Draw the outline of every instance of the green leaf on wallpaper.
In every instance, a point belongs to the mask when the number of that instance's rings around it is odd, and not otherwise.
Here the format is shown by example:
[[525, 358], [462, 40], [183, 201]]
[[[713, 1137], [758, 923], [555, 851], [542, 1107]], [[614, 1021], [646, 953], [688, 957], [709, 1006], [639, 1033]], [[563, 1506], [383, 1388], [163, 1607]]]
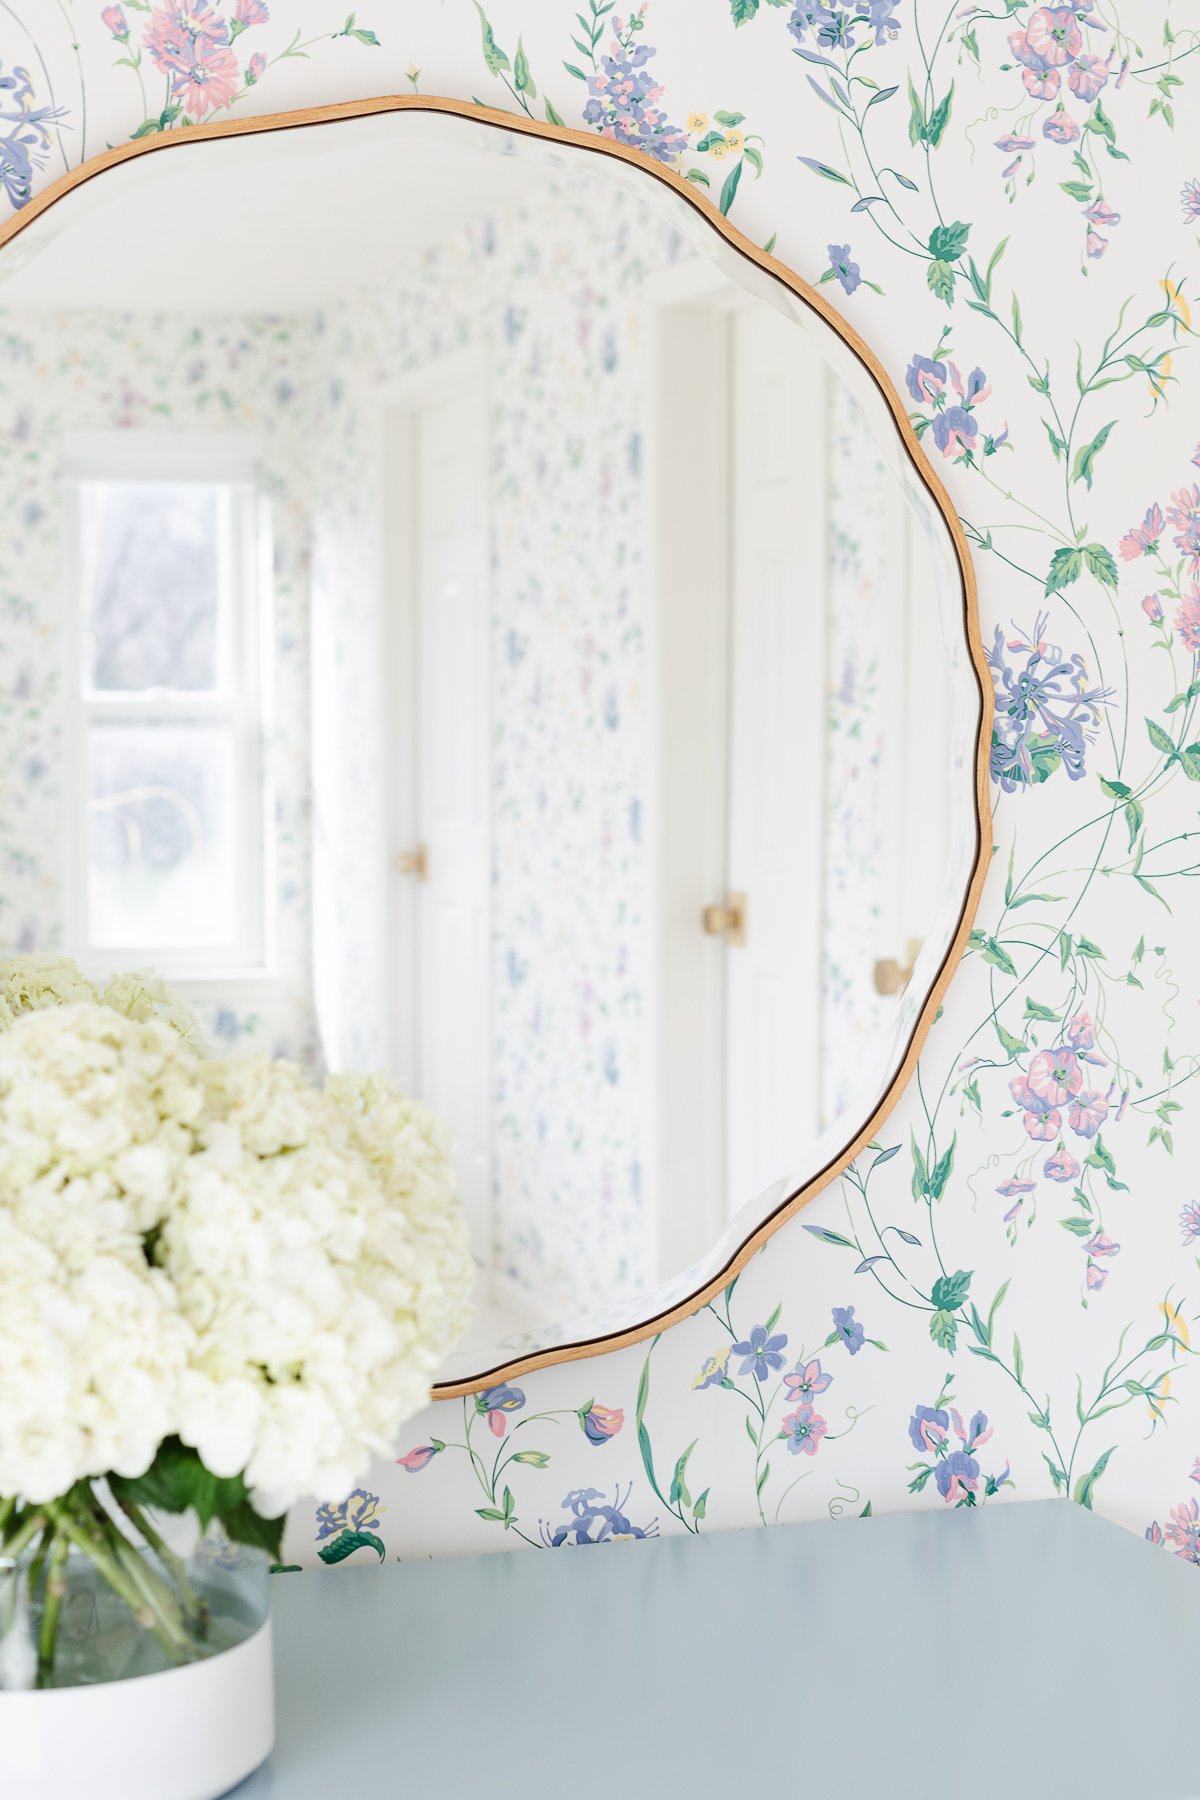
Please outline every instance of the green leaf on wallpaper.
[[1018, 1336], [1014, 1332], [1013, 1343], [1013, 1370], [1018, 1384], [1023, 1384], [1024, 1367], [1022, 1350]]
[[1072, 479], [1076, 482], [1083, 480], [1090, 491], [1091, 488], [1095, 459], [1104, 447], [1117, 421], [1109, 421], [1089, 443], [1080, 448], [1076, 456], [1072, 472]]
[[923, 107], [910, 76], [908, 83], [908, 94], [910, 102], [910, 113], [908, 133], [910, 143], [915, 145], [926, 140], [927, 128]]
[[761, 176], [763, 169], [763, 157], [761, 152], [756, 146], [748, 145], [743, 152], [743, 160], [755, 170], [756, 177]]
[[1101, 1455], [1090, 1471], [1081, 1477], [1076, 1484], [1073, 1496], [1075, 1503], [1088, 1509], [1092, 1509], [1095, 1487], [1105, 1471], [1116, 1446], [1112, 1446]]
[[350, 37], [370, 47], [380, 47], [380, 41], [374, 31], [356, 25], [356, 13], [351, 13], [348, 17], [345, 25], [338, 35], [342, 37]]
[[523, 48], [523, 40], [519, 37], [513, 65], [513, 73], [514, 85], [519, 93], [527, 94], [531, 98], [536, 96], [537, 90], [531, 74], [528, 60]]
[[758, 11], [759, 0], [730, 0], [731, 15], [736, 28], [753, 19]]
[[911, 1150], [914, 1166], [911, 1187], [912, 1195], [915, 1201], [927, 1196], [929, 1177], [927, 1164], [923, 1153], [915, 1140], [915, 1134], [911, 1134]]
[[952, 261], [963, 254], [971, 228], [969, 224], [960, 221], [949, 225], [939, 225], [931, 232], [928, 245], [930, 254], [935, 260]]
[[797, 160], [825, 179], [844, 185], [853, 186], [849, 178], [831, 166], [813, 158], [801, 156]]
[[1059, 1220], [1060, 1225], [1071, 1234], [1081, 1238], [1088, 1237], [1093, 1229], [1093, 1223], [1088, 1219], [1076, 1216], [1072, 1216]]
[[1062, 547], [1053, 554], [1044, 589], [1045, 596], [1058, 592], [1078, 579], [1083, 569], [1083, 554], [1079, 549], [1072, 547]]
[[1043, 1459], [1047, 1465], [1056, 1493], [1065, 1492], [1067, 1485], [1067, 1477], [1064, 1471], [1055, 1464], [1047, 1454], [1043, 1452]]
[[957, 1324], [953, 1313], [942, 1309], [932, 1311], [929, 1328], [932, 1341], [941, 1348], [952, 1354], [955, 1349], [957, 1338]]
[[948, 304], [952, 304], [955, 282], [954, 270], [949, 263], [939, 260], [932, 260], [927, 267], [927, 285], [934, 294]]
[[496, 75], [508, 70], [511, 66], [508, 56], [496, 43], [492, 27], [479, 0], [474, 1], [481, 25], [483, 54], [486, 65], [492, 74]]
[[696, 143], [695, 148], [696, 154], [704, 154], [709, 152], [716, 146], [723, 146], [726, 142], [724, 133], [714, 130], [708, 130]]
[[740, 158], [734, 165], [724, 182], [721, 191], [719, 201], [719, 210], [724, 215], [728, 214], [732, 206], [738, 190], [742, 173], [743, 163]]
[[982, 954], [982, 960], [999, 968], [1006, 974], [1015, 977], [1016, 967], [1010, 955], [994, 937], [987, 937]]
[[318, 1552], [319, 1559], [326, 1565], [335, 1565], [345, 1560], [359, 1549], [368, 1548], [375, 1551], [380, 1562], [384, 1562], [386, 1553], [384, 1543], [376, 1536], [368, 1532], [345, 1529], [335, 1538], [321, 1547]]
[[772, 1332], [779, 1319], [782, 1309], [782, 1302], [778, 1302], [766, 1322], [764, 1330], [769, 1334]]
[[771, 1466], [769, 1459], [764, 1465], [756, 1481], [756, 1496], [761, 1496], [762, 1491], [769, 1477]]
[[706, 1488], [698, 1497], [692, 1509], [693, 1520], [697, 1523], [702, 1522], [706, 1516], [707, 1501], [711, 1488]]
[[963, 1305], [969, 1293], [973, 1272], [959, 1269], [952, 1275], [942, 1275], [934, 1283], [931, 1293], [932, 1304], [939, 1310], [952, 1311]]
[[747, 1434], [756, 1451], [759, 1448], [758, 1439], [751, 1423], [748, 1415], [744, 1415], [744, 1423]]
[[998, 1289], [989, 1309], [987, 1320], [987, 1342], [991, 1343], [993, 1335], [995, 1317], [1005, 1297], [1009, 1287], [1011, 1278], [1007, 1278]]
[[1059, 183], [1060, 188], [1073, 199], [1080, 202], [1090, 201], [1093, 190], [1090, 182], [1076, 181], [1068, 181]]
[[691, 169], [686, 172], [685, 179], [697, 185], [707, 188], [711, 185], [709, 175], [700, 169]]
[[1075, 950], [1077, 955], [1097, 960], [1105, 960], [1106, 956], [1102, 949], [1091, 940], [1081, 934], [1075, 939]]
[[1065, 970], [1072, 954], [1073, 948], [1073, 939], [1070, 933], [1061, 932], [1059, 942], [1060, 969]]
[[567, 73], [580, 80], [586, 82], [588, 78], [584, 71], [576, 65], [564, 62], [563, 67]]
[[954, 85], [952, 81], [950, 88], [942, 101], [938, 103], [929, 117], [926, 129], [927, 140], [934, 149], [939, 145], [949, 120], [954, 92]]
[[1177, 760], [1179, 753], [1173, 740], [1167, 732], [1155, 721], [1147, 717], [1145, 722], [1150, 740], [1154, 747], [1171, 762]]
[[674, 1506], [682, 1502], [683, 1506], [691, 1507], [691, 1497], [687, 1487], [685, 1478], [688, 1461], [699, 1440], [696, 1437], [676, 1461], [669, 1492], [668, 1504]]
[[1176, 694], [1163, 710], [1168, 714], [1172, 714], [1183, 707], [1200, 694], [1200, 681], [1192, 681], [1186, 690]]
[[1131, 851], [1144, 822], [1145, 814], [1143, 805], [1135, 798], [1131, 798], [1125, 808], [1125, 818], [1129, 836], [1128, 847]]
[[1060, 459], [1066, 452], [1067, 445], [1047, 420], [1043, 419], [1042, 422], [1047, 433], [1056, 460]]
[[566, 123], [558, 113], [548, 98], [544, 101], [545, 111], [545, 115], [548, 122], [556, 126], [562, 126]]
[[1057, 1022], [1057, 1013], [1043, 1004], [1027, 996], [1024, 1017], [1029, 1020], [1036, 1020], [1053, 1023]]
[[953, 1165], [957, 1139], [956, 1133], [949, 1147], [938, 1160], [929, 1174], [927, 1192], [931, 1199], [941, 1199]]
[[741, 112], [716, 111], [713, 116], [717, 123], [726, 127], [734, 127], [744, 122], [746, 116]]
[[1026, 1046], [1024, 1041], [1013, 1036], [997, 1018], [994, 1024], [1001, 1045], [1011, 1058], [1024, 1053]]

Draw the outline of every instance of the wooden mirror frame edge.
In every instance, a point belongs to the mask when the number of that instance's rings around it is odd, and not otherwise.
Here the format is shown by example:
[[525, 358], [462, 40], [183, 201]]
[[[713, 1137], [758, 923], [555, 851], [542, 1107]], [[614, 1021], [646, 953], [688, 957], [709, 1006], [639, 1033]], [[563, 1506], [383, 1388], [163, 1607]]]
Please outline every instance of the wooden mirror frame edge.
[[964, 629], [980, 700], [975, 763], [975, 858], [956, 929], [913, 1027], [904, 1056], [884, 1095], [848, 1145], [763, 1219], [712, 1278], [681, 1301], [634, 1326], [515, 1357], [467, 1379], [433, 1384], [430, 1399], [443, 1400], [464, 1396], [545, 1367], [613, 1352], [657, 1335], [697, 1311], [726, 1287], [778, 1230], [843, 1173], [877, 1135], [909, 1081], [968, 940], [990, 863], [993, 841], [989, 796], [989, 757], [994, 704], [992, 683], [981, 636], [975, 575], [965, 534], [946, 490], [919, 445], [899, 393], [881, 364], [851, 325], [814, 288], [779, 259], [755, 245], [696, 188], [673, 169], [610, 138], [447, 97], [408, 94], [372, 97], [253, 117], [215, 121], [115, 145], [56, 178], [0, 227], [0, 250], [61, 199], [104, 172], [145, 155], [203, 141], [254, 135], [407, 111], [446, 114], [620, 160], [671, 189], [705, 220], [730, 246], [796, 294], [833, 329], [868, 373], [885, 401], [913, 469], [935, 502], [952, 539], [962, 590]]

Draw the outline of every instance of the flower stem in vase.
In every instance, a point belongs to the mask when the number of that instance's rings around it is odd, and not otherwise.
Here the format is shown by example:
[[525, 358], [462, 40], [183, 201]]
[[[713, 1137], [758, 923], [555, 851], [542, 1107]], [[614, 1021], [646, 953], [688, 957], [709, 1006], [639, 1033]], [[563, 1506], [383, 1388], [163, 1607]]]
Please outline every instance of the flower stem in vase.
[[153, 1552], [175, 1583], [186, 1614], [200, 1638], [205, 1637], [210, 1621], [210, 1614], [207, 1605], [196, 1593], [189, 1579], [185, 1561], [171, 1549], [138, 1504], [118, 1495], [118, 1504], [134, 1529]]
[[[66, 1562], [69, 1550], [69, 1542], [65, 1536], [53, 1534], [49, 1551], [45, 1595], [38, 1638], [38, 1664], [39, 1680], [44, 1682], [53, 1669], [62, 1601], [67, 1591]], [[44, 1547], [38, 1551], [39, 1557], [43, 1555]]]

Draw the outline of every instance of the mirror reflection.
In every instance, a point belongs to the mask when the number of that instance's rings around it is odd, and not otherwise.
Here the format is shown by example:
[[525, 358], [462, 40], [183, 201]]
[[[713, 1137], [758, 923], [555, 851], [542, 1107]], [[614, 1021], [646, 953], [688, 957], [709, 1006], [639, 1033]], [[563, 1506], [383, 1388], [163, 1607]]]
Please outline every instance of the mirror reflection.
[[214, 1044], [262, 1046], [315, 1067], [383, 1067], [450, 1120], [480, 1270], [478, 1343], [604, 1307], [618, 1313], [746, 1230], [852, 1136], [893, 1074], [961, 911], [971, 858], [974, 692], [950, 541], [871, 383], [830, 329], [640, 171], [461, 120], [398, 116], [179, 148], [114, 171], [64, 201], [0, 256], [5, 496], [0, 555], [6, 701], [0, 708], [0, 951], [67, 951], [88, 971], [153, 967], [193, 1001]]

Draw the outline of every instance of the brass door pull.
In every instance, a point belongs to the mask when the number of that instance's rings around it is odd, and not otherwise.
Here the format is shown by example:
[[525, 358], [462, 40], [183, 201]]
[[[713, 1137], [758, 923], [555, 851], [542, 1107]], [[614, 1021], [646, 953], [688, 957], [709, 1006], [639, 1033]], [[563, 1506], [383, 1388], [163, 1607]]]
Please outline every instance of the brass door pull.
[[747, 902], [745, 893], [730, 892], [724, 904], [712, 904], [704, 908], [702, 915], [702, 925], [706, 934], [716, 936], [724, 935], [731, 946], [744, 946], [746, 942], [746, 918]]
[[894, 958], [877, 960], [874, 966], [874, 984], [877, 992], [884, 997], [901, 993], [911, 978], [917, 957], [922, 947], [923, 940], [909, 938], [906, 947], [906, 962], [902, 965]]
[[419, 844], [415, 850], [395, 853], [394, 866], [397, 873], [404, 875], [412, 875], [422, 882], [428, 880], [428, 852], [426, 844]]

